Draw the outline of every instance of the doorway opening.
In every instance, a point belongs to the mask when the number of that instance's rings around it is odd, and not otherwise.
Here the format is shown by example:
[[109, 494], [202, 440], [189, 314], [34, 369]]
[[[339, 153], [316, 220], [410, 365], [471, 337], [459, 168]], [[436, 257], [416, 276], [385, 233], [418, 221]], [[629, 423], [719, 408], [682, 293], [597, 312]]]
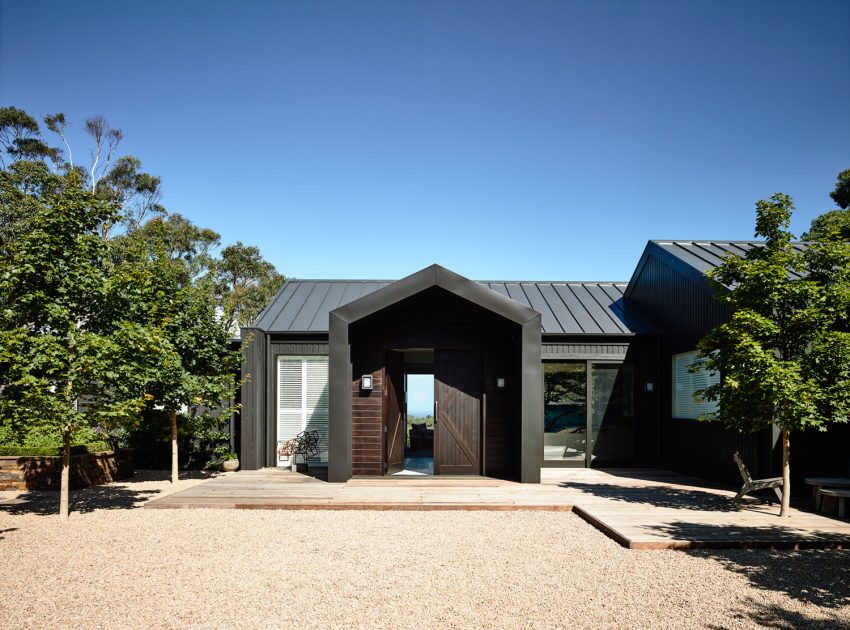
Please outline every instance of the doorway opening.
[[402, 469], [393, 473], [394, 476], [430, 476], [434, 474], [435, 391], [434, 372], [434, 351], [430, 348], [424, 349], [404, 349], [404, 423], [403, 427], [404, 457]]
[[434, 373], [424, 374], [406, 374], [407, 411], [405, 433], [406, 438], [404, 464], [404, 470], [399, 474], [433, 475], [434, 453]]

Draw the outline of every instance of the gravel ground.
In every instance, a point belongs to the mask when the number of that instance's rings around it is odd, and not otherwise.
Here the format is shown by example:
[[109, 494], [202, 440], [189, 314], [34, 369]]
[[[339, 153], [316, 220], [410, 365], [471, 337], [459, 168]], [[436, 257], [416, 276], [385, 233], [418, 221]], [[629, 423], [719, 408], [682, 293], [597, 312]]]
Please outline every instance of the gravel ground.
[[163, 473], [141, 473], [133, 481], [71, 493], [75, 511], [67, 524], [55, 518], [56, 494], [22, 494], [17, 503], [0, 503], [0, 553], [5, 571], [0, 584], [0, 623], [4, 628], [45, 627], [221, 628], [230, 625], [237, 627], [546, 628], [704, 628], [831, 628], [850, 627], [850, 551], [775, 552], [765, 551], [630, 551], [621, 547], [572, 514], [537, 512], [356, 512], [216, 510], [138, 510], [144, 500], [196, 484], [200, 479], [185, 479], [173, 489]]

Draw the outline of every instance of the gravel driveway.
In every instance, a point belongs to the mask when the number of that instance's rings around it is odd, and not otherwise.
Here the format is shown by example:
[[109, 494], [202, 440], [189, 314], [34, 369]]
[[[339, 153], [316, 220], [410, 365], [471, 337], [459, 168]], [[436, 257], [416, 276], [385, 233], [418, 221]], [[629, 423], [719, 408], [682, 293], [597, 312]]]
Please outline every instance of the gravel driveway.
[[74, 512], [68, 524], [55, 518], [55, 494], [31, 493], [15, 503], [0, 504], [0, 553], [5, 571], [0, 584], [0, 619], [4, 628], [42, 627], [65, 628], [265, 627], [512, 628], [625, 628], [850, 627], [850, 551], [771, 552], [767, 551], [632, 551], [624, 549], [572, 514], [543, 512], [394, 512], [198, 510], [137, 510], [144, 500], [200, 482], [184, 479], [173, 489], [163, 473], [141, 473], [131, 482], [73, 492]]

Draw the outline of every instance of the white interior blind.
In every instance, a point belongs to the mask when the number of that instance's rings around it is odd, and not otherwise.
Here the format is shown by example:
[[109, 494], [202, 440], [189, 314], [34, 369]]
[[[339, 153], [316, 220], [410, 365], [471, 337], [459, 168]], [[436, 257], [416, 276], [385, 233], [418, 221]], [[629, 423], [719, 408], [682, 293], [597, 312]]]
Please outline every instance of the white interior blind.
[[[318, 430], [320, 438], [320, 455], [310, 459], [310, 463], [327, 462], [328, 432], [328, 358], [324, 356], [279, 356], [278, 361], [278, 443], [293, 438], [303, 430]], [[287, 466], [292, 462], [289, 458], [278, 455], [278, 465]]]
[[673, 356], [672, 370], [673, 374], [673, 418], [695, 419], [704, 414], [717, 412], [719, 408], [717, 401], [704, 401], [695, 399], [695, 393], [712, 385], [719, 383], [720, 375], [716, 372], [710, 372], [703, 368], [691, 373], [689, 368], [698, 361], [698, 352], [692, 351]]
[[328, 357], [306, 357], [304, 362], [305, 400], [305, 411], [304, 426], [305, 430], [317, 431], [320, 437], [319, 441], [320, 453], [316, 460], [327, 462], [328, 435]]

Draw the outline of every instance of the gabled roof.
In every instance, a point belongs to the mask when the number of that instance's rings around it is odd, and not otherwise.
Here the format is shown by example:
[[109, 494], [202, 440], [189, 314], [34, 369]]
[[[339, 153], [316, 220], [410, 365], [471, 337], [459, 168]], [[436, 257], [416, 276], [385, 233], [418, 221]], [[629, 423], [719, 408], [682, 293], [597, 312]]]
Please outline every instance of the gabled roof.
[[[542, 334], [632, 335], [638, 333], [655, 332], [654, 328], [624, 303], [623, 296], [627, 284], [609, 282], [484, 281], [476, 283], [500, 296], [541, 313]], [[252, 327], [269, 332], [294, 333], [328, 333], [330, 312], [393, 284], [387, 280], [301, 280], [293, 279], [286, 282], [269, 305], [258, 317]]]
[[[650, 240], [647, 245], [629, 283], [625, 296], [629, 296], [631, 287], [640, 275], [649, 257], [654, 256], [684, 275], [698, 282], [706, 282], [705, 272], [718, 266], [726, 256], [732, 254], [743, 256], [748, 251], [764, 244], [759, 241], [705, 241], [683, 240]], [[803, 251], [806, 247], [804, 243], [793, 243], [794, 250]], [[791, 273], [791, 277], [799, 277], [799, 274]]]
[[525, 324], [541, 317], [540, 313], [530, 307], [492, 290], [484, 285], [470, 280], [439, 265], [434, 264], [419, 271], [379, 289], [352, 302], [342, 305], [331, 311], [330, 315], [347, 323], [351, 323], [428, 289], [435, 287], [440, 288], [518, 324]]

